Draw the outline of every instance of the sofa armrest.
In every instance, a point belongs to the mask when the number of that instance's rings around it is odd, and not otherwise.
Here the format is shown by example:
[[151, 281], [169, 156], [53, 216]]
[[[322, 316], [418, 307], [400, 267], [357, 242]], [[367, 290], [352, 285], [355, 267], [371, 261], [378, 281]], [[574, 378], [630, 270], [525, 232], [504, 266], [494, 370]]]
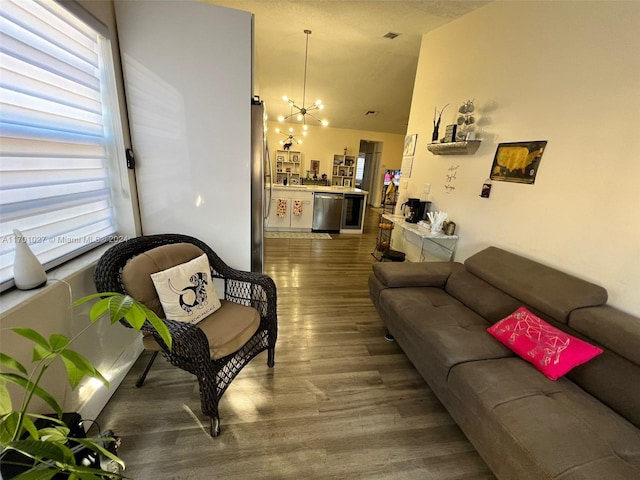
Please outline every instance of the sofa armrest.
[[449, 277], [453, 272], [464, 269], [463, 264], [456, 262], [382, 262], [373, 265], [373, 273], [385, 287], [395, 288], [396, 287], [444, 287]]

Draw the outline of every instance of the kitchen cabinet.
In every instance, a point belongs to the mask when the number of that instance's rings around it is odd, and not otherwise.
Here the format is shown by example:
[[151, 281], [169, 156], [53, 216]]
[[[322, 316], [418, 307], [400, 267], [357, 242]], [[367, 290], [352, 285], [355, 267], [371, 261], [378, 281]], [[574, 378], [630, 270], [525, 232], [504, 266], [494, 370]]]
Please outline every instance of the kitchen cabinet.
[[300, 180], [301, 165], [302, 157], [301, 152], [297, 151], [283, 150], [276, 150], [276, 184], [283, 185], [300, 185]]
[[355, 186], [356, 156], [338, 155], [333, 155], [333, 160], [331, 184], [332, 186], [353, 187]]
[[273, 191], [273, 197], [268, 219], [267, 230], [299, 230], [310, 231], [312, 227], [313, 211], [313, 193], [305, 191], [285, 191], [278, 189]]

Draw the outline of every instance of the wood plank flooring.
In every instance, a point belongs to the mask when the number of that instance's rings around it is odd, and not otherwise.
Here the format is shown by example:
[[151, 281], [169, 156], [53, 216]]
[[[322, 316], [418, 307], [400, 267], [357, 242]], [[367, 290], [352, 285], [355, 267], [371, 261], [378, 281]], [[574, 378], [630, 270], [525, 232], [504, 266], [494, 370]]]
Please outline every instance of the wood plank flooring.
[[495, 478], [397, 345], [383, 340], [385, 330], [368, 297], [367, 278], [375, 259], [370, 255], [376, 236], [379, 213], [368, 209], [364, 235], [332, 235], [333, 240], [285, 239], [265, 239], [265, 270], [278, 285], [279, 334], [274, 369], [266, 368], [266, 351], [251, 362], [228, 389], [220, 404], [222, 434], [216, 439], [207, 435], [208, 419], [201, 414], [196, 379], [159, 358], [142, 389], [133, 386], [148, 357], [143, 354], [98, 419], [102, 429], [110, 428], [123, 438], [119, 453], [128, 466], [125, 474], [134, 479], [350, 479], [487, 480]]

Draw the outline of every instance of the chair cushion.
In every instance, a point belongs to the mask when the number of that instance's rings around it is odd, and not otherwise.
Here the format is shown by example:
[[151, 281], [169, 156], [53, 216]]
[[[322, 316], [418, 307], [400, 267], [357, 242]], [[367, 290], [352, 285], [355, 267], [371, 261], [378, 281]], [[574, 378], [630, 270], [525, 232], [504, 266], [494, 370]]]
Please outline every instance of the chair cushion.
[[[220, 308], [199, 322], [197, 327], [203, 330], [208, 339], [212, 359], [218, 359], [237, 351], [249, 340], [258, 329], [260, 322], [259, 312], [254, 308], [223, 300]], [[152, 336], [143, 336], [144, 347], [149, 350], [158, 350], [159, 347]]]
[[157, 273], [150, 274], [167, 319], [191, 323], [197, 323], [218, 309], [221, 304], [211, 278], [211, 270], [206, 253], [188, 262], [183, 263]]
[[176, 243], [158, 247], [138, 255], [127, 262], [122, 272], [122, 281], [126, 292], [133, 298], [144, 304], [156, 313], [160, 318], [167, 318], [150, 275], [190, 261], [203, 254], [201, 249], [192, 244], [186, 243]]

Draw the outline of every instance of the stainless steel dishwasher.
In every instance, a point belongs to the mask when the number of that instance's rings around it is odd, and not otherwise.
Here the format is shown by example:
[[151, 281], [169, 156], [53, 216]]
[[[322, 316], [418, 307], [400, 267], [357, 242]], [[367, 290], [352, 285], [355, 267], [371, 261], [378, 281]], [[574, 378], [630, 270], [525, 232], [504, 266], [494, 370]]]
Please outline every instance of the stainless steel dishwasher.
[[343, 194], [319, 193], [314, 193], [314, 202], [312, 228], [313, 231], [339, 231], [341, 224], [343, 200]]

